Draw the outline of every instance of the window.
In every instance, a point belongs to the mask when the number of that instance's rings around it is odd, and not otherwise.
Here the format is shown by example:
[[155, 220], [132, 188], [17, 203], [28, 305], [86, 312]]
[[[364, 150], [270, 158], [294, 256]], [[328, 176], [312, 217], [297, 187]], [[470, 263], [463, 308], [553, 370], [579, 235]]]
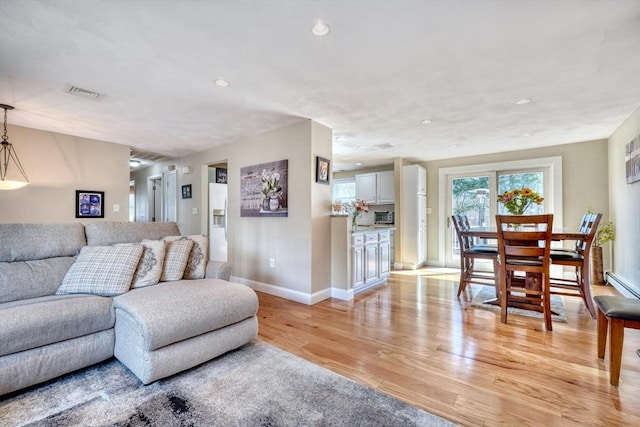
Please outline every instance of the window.
[[355, 177], [351, 178], [333, 179], [333, 187], [332, 200], [333, 202], [340, 201], [341, 203], [350, 202], [356, 199], [356, 188]]

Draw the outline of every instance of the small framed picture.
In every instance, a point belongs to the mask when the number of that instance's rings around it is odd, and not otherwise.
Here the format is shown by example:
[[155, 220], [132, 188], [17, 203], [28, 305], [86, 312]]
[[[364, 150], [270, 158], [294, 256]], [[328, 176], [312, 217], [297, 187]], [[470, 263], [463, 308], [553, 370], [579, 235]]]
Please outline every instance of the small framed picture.
[[188, 199], [192, 198], [192, 184], [182, 185], [182, 199]]
[[220, 168], [216, 167], [215, 172], [215, 181], [216, 183], [227, 184], [227, 169], [225, 168]]
[[104, 218], [104, 192], [98, 191], [76, 190], [76, 218]]
[[329, 175], [330, 173], [330, 160], [317, 156], [316, 159], [316, 182], [322, 184], [330, 184], [330, 179]]

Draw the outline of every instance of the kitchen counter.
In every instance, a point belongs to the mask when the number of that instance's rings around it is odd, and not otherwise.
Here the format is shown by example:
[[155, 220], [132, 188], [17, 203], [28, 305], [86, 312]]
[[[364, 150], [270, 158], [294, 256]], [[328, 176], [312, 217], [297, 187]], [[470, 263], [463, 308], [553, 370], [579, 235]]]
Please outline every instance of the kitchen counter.
[[356, 230], [352, 232], [362, 232], [370, 230], [386, 229], [390, 230], [394, 230], [396, 229], [394, 224], [373, 224], [369, 225], [358, 225]]

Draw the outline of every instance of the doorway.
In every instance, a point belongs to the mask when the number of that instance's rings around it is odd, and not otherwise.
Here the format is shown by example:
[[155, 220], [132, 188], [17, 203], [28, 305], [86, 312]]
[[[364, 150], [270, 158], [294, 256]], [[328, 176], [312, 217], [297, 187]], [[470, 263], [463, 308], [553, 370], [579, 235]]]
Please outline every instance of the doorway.
[[227, 166], [226, 162], [218, 162], [208, 166], [207, 170], [208, 174], [208, 217], [209, 239], [209, 256], [210, 260], [215, 261], [227, 262], [228, 258], [228, 201], [227, 178]]

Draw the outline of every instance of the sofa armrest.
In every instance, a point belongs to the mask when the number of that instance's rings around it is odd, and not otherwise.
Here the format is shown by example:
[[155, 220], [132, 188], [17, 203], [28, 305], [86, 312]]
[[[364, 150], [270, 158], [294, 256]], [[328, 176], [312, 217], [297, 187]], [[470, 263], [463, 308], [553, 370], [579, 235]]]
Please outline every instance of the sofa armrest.
[[231, 264], [226, 262], [214, 261], [208, 261], [205, 274], [205, 277], [208, 278], [220, 279], [228, 281], [230, 280], [231, 272]]

